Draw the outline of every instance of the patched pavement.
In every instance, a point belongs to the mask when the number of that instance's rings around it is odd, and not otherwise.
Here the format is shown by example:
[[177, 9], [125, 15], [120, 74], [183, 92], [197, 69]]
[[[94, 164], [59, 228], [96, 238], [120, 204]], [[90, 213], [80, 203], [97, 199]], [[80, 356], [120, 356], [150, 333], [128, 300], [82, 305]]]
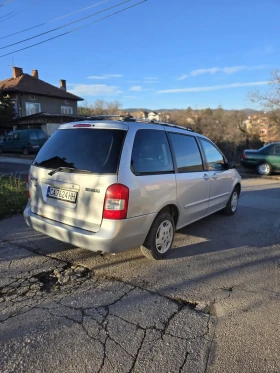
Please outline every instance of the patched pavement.
[[204, 370], [207, 362], [214, 320], [207, 312], [196, 310], [194, 305], [186, 304], [120, 281], [96, 277], [86, 268], [35, 254], [23, 249], [2, 242], [0, 246], [0, 279], [1, 283], [0, 296], [0, 347], [1, 351], [0, 372], [155, 372], [196, 372]]
[[177, 233], [174, 248], [166, 260], [158, 262], [150, 261], [142, 256], [140, 250], [133, 250], [115, 255], [100, 255], [54, 240], [28, 228], [20, 216], [0, 222], [0, 316], [1, 372], [140, 372], [252, 373], [278, 373], [280, 364], [280, 213], [280, 187], [276, 181], [255, 179], [243, 181], [243, 190], [238, 213], [230, 218], [217, 214], [192, 225]]

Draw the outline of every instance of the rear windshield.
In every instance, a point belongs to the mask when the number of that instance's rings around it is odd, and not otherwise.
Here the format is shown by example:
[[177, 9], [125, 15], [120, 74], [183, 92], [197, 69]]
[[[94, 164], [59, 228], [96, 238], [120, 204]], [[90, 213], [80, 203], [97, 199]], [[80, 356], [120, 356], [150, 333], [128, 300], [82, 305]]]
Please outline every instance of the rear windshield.
[[74, 168], [78, 170], [86, 170], [95, 173], [117, 173], [123, 142], [127, 132], [123, 130], [103, 129], [65, 129], [57, 130], [44, 145], [33, 162], [33, 165], [49, 169], [55, 169], [59, 167], [67, 167]]

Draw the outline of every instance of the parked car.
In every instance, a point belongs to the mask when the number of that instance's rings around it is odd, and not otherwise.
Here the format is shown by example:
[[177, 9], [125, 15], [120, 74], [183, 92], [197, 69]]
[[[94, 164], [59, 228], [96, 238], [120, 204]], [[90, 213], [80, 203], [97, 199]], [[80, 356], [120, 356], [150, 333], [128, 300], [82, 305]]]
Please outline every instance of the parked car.
[[11, 152], [22, 153], [25, 155], [32, 153], [37, 153], [41, 148], [47, 139], [45, 133], [40, 129], [25, 129], [23, 130], [17, 130], [9, 132], [0, 144], [0, 153], [7, 152]]
[[280, 172], [280, 142], [276, 142], [278, 143], [273, 143], [265, 146], [257, 150], [245, 150], [242, 157], [241, 162], [244, 167], [251, 168], [255, 168], [260, 175], [269, 175], [273, 172]]
[[226, 215], [232, 215], [236, 212], [241, 188], [241, 179], [233, 162], [229, 162], [215, 144], [205, 137], [184, 128], [160, 123], [109, 121], [88, 121], [61, 125], [39, 152], [31, 167], [27, 183], [29, 200], [24, 212], [26, 223], [34, 229], [57, 239], [92, 251], [112, 253], [141, 246], [144, 255], [156, 259], [162, 259], [172, 246], [176, 230], [223, 209]]

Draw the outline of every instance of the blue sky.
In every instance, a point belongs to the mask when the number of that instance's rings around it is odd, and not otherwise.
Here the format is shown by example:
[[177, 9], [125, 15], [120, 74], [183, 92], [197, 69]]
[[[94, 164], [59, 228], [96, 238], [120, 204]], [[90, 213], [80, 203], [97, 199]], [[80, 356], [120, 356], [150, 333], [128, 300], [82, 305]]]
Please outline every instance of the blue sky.
[[[237, 0], [233, 1], [217, 0], [147, 0], [146, 2], [119, 14], [92, 24], [77, 31], [29, 49], [0, 58], [0, 80], [11, 77], [11, 65], [22, 67], [25, 73], [31, 73], [31, 69], [39, 69], [39, 78], [57, 86], [59, 79], [67, 79], [67, 89], [92, 103], [97, 99], [121, 101], [123, 108], [138, 107], [153, 109], [168, 108], [185, 108], [189, 106], [195, 108], [216, 107], [220, 105], [228, 109], [240, 109], [254, 106], [248, 99], [248, 93], [255, 89], [266, 90], [271, 71], [279, 67], [279, 28], [280, 1], [276, 0]], [[6, 48], [6, 46], [63, 25], [120, 3], [126, 0], [47, 0], [0, 0], [0, 56], [12, 52], [81, 26], [141, 1], [131, 0], [120, 6], [85, 20], [40, 37]], [[42, 23], [46, 24], [28, 31], [8, 37], [5, 36]], [[54, 21], [52, 20], [88, 7], [88, 9]]]

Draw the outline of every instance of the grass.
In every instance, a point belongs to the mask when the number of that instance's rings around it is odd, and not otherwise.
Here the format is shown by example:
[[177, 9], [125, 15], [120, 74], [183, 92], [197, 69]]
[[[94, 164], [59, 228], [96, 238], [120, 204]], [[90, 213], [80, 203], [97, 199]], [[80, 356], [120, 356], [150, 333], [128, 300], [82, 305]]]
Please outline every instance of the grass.
[[16, 176], [12, 176], [8, 177], [0, 177], [0, 220], [10, 217], [14, 215], [23, 213], [23, 211], [27, 203], [27, 199], [26, 186], [25, 181]]

